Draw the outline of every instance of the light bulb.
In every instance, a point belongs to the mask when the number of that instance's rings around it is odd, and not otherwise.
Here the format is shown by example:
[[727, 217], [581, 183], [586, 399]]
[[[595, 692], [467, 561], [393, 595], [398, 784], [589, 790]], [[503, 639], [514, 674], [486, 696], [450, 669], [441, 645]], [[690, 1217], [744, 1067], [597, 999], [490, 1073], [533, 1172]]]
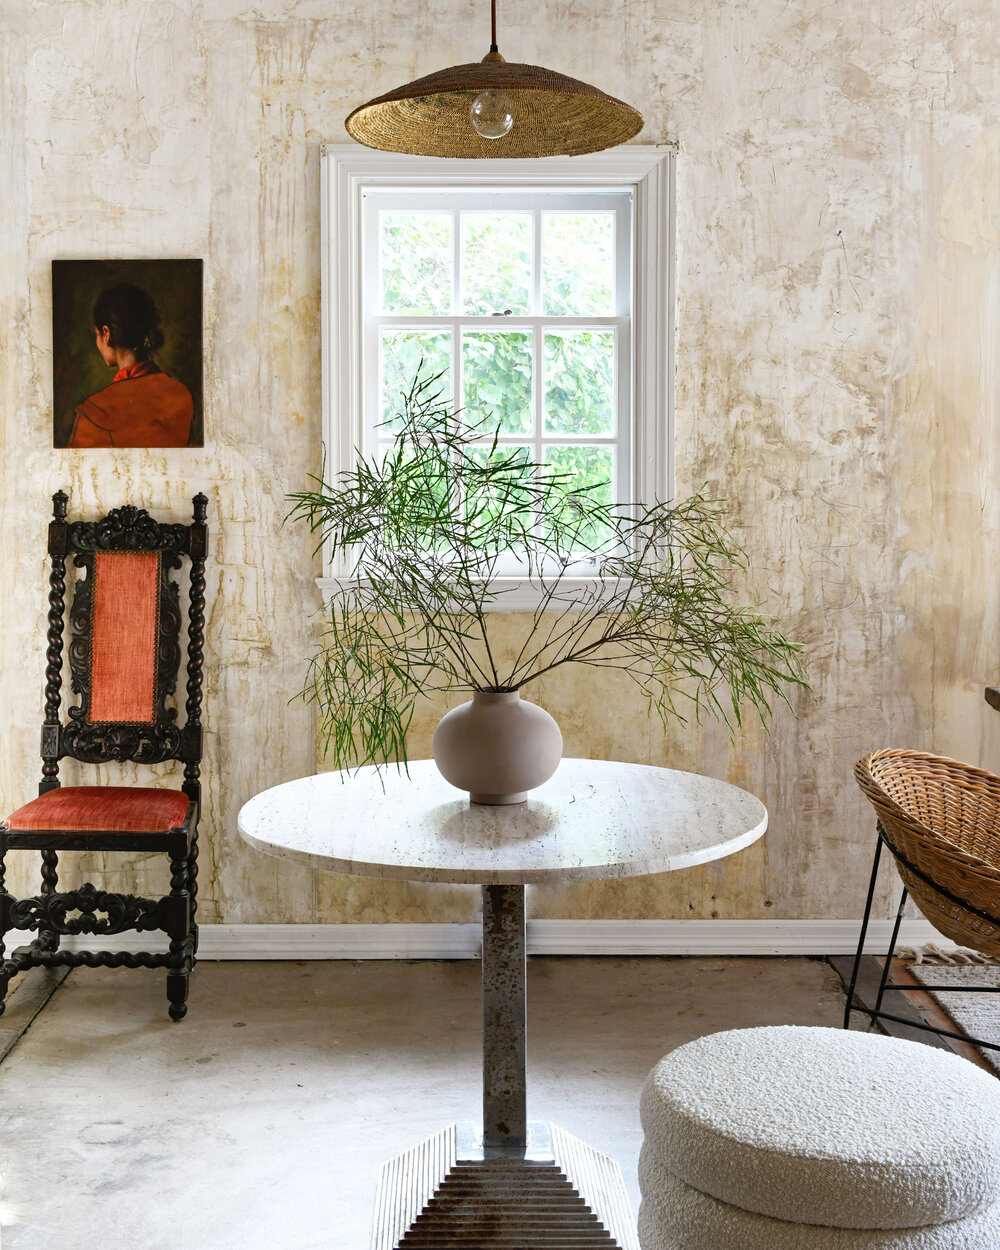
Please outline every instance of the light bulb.
[[488, 139], [499, 139], [509, 132], [513, 124], [513, 117], [510, 100], [503, 91], [486, 90], [476, 97], [470, 108], [470, 116], [473, 128], [482, 137]]

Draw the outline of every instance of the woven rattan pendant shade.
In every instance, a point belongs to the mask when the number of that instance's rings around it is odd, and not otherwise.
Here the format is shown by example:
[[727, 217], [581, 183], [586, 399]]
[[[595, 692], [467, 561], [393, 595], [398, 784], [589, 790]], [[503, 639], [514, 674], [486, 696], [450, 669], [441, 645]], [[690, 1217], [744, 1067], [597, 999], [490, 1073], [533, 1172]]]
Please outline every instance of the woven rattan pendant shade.
[[[495, 45], [484, 61], [450, 67], [405, 84], [356, 108], [346, 119], [346, 129], [355, 140], [372, 148], [409, 154], [461, 158], [510, 158], [581, 154], [615, 146], [635, 136], [645, 123], [641, 114], [629, 105], [584, 82], [538, 66], [506, 62], [496, 53]], [[508, 97], [514, 120], [511, 130], [500, 139], [485, 139], [472, 128], [469, 109], [476, 97], [486, 91], [502, 92]]]

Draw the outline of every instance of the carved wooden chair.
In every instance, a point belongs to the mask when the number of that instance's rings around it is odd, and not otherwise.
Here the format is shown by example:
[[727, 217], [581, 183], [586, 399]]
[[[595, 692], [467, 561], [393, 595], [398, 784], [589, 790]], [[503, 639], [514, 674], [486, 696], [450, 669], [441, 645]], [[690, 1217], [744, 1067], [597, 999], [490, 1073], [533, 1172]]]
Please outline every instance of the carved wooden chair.
[[[21, 970], [41, 966], [166, 967], [169, 1015], [176, 1020], [185, 1016], [189, 977], [196, 958], [197, 820], [200, 801], [201, 724], [207, 498], [195, 495], [193, 524], [158, 523], [143, 510], [127, 505], [94, 522], [67, 521], [67, 494], [55, 493], [47, 547], [51, 560], [40, 794], [0, 823], [0, 1013], [10, 979]], [[58, 854], [65, 851], [136, 853], [162, 851], [170, 858], [170, 890], [163, 898], [145, 898], [103, 891], [91, 882], [58, 891]], [[64, 756], [89, 764], [132, 761], [148, 765], [175, 759], [184, 763], [184, 781], [179, 789], [102, 785], [60, 785], [59, 764]], [[41, 893], [18, 899], [5, 890], [4, 856], [15, 848], [41, 851]], [[129, 931], [163, 931], [169, 941], [166, 952], [77, 949], [76, 935], [111, 935]], [[185, 724], [169, 701], [176, 689], [181, 659], [182, 612], [179, 587], [170, 572], [181, 568], [184, 556], [190, 558]], [[69, 667], [76, 702], [60, 720], [67, 557], [79, 571], [70, 610]], [[34, 932], [35, 939], [4, 957], [6, 936], [13, 930]], [[64, 936], [73, 935], [72, 949], [59, 949]]]

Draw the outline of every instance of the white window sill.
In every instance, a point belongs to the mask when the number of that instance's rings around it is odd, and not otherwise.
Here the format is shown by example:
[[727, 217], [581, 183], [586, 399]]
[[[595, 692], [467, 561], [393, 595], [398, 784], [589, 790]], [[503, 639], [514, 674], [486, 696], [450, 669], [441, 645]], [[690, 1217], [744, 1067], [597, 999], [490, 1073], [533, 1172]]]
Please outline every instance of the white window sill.
[[[501, 577], [495, 579], [491, 586], [499, 592], [497, 599], [488, 608], [488, 612], [533, 612], [537, 610], [546, 592], [546, 587], [525, 577]], [[567, 600], [576, 593], [583, 593], [597, 585], [599, 579], [587, 577], [565, 577], [560, 580], [558, 598], [546, 609], [553, 612], [563, 612], [569, 607]], [[348, 579], [322, 577], [316, 579], [325, 603], [329, 604], [334, 593], [348, 583]]]

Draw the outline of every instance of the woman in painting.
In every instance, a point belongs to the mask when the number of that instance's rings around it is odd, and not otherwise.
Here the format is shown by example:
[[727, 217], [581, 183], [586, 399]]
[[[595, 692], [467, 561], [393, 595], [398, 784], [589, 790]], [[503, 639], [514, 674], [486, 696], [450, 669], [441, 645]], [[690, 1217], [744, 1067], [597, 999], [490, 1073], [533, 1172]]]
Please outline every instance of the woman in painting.
[[158, 309], [147, 291], [123, 282], [100, 293], [93, 307], [93, 326], [97, 348], [105, 364], [116, 371], [112, 383], [75, 407], [68, 446], [74, 448], [103, 447], [176, 447], [188, 445], [193, 417], [193, 398], [187, 387], [163, 372], [151, 356], [165, 342]]

